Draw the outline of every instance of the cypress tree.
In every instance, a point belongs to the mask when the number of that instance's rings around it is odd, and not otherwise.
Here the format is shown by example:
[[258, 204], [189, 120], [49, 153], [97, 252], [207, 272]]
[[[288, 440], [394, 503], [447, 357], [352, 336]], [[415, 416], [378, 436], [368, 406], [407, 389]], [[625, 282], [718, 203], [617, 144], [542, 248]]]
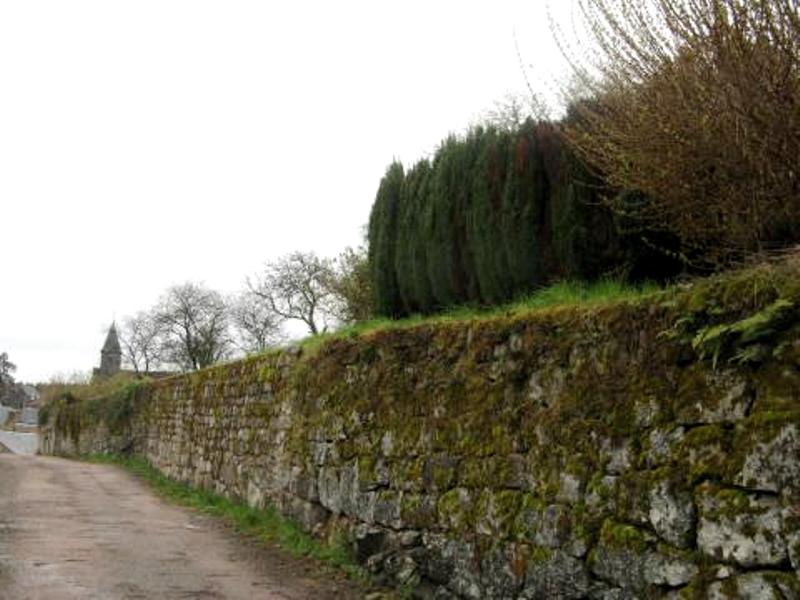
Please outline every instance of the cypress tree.
[[459, 143], [455, 136], [449, 136], [436, 153], [433, 164], [431, 198], [431, 219], [428, 242], [426, 248], [428, 272], [433, 298], [437, 309], [454, 305], [460, 301], [453, 275], [455, 271], [454, 263], [455, 249], [454, 215], [455, 205], [454, 199], [456, 182], [459, 175], [455, 159]]
[[400, 192], [400, 201], [398, 209], [396, 238], [395, 267], [399, 294], [402, 302], [403, 313], [409, 314], [420, 310], [420, 300], [417, 296], [415, 288], [415, 260], [416, 240], [419, 234], [420, 217], [417, 211], [419, 186], [426, 174], [423, 163], [418, 163], [406, 173]]
[[395, 269], [395, 254], [397, 231], [397, 215], [404, 175], [402, 165], [395, 161], [389, 167], [379, 186], [370, 217], [368, 232], [369, 242], [368, 260], [374, 289], [375, 310], [377, 314], [388, 316], [398, 316], [402, 314], [402, 300], [399, 293]]
[[472, 202], [467, 217], [468, 236], [474, 259], [474, 266], [479, 292], [480, 301], [484, 304], [493, 304], [505, 301], [511, 296], [508, 263], [502, 241], [502, 220], [501, 216], [504, 188], [507, 174], [509, 149], [509, 133], [491, 128], [486, 131], [474, 168], [474, 174], [472, 178]]
[[412, 248], [412, 266], [413, 294], [418, 310], [424, 313], [431, 312], [436, 309], [436, 304], [429, 275], [428, 241], [433, 234], [433, 185], [432, 166], [426, 158], [417, 165], [417, 169], [419, 180], [413, 198], [412, 209], [415, 217], [413, 230], [409, 232]]
[[456, 163], [457, 175], [454, 179], [454, 232], [455, 236], [454, 251], [454, 272], [453, 276], [460, 303], [481, 304], [480, 291], [475, 263], [476, 259], [474, 244], [469, 233], [468, 220], [474, 204], [473, 181], [481, 175], [476, 171], [476, 164], [486, 140], [486, 130], [481, 126], [469, 131], [465, 139], [457, 147]]
[[548, 246], [548, 226], [547, 219], [548, 185], [541, 154], [538, 149], [535, 129], [533, 123], [527, 122], [512, 140], [502, 211], [503, 237], [512, 288], [515, 295], [527, 292], [544, 284], [548, 275], [544, 272], [545, 254], [553, 251]]
[[561, 172], [555, 186], [554, 199], [554, 244], [559, 260], [562, 276], [571, 279], [592, 279], [600, 275], [602, 270], [599, 253], [604, 253], [602, 232], [606, 229], [597, 219], [591, 219], [591, 213], [600, 211], [599, 182], [590, 175], [569, 151], [565, 149]]

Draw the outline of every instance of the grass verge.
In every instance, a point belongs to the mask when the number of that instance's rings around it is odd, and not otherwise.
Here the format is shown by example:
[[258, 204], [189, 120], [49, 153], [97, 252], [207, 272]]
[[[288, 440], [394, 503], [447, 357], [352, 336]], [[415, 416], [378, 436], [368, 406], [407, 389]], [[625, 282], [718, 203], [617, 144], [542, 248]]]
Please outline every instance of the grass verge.
[[145, 481], [162, 497], [177, 504], [189, 507], [221, 519], [232, 526], [236, 532], [278, 547], [295, 557], [309, 557], [341, 570], [351, 578], [366, 583], [370, 581], [365, 570], [354, 563], [344, 539], [340, 538], [334, 544], [324, 544], [303, 531], [298, 524], [282, 515], [273, 507], [257, 509], [214, 493], [197, 489], [168, 477], [140, 458], [116, 455], [94, 455], [85, 459], [90, 462], [115, 465], [123, 468]]
[[383, 330], [409, 328], [421, 325], [454, 322], [461, 322], [505, 316], [517, 316], [553, 308], [585, 306], [600, 306], [622, 302], [637, 301], [665, 291], [655, 283], [645, 283], [638, 285], [631, 285], [611, 278], [594, 282], [564, 281], [540, 289], [511, 303], [493, 307], [472, 307], [468, 306], [454, 307], [439, 313], [428, 315], [414, 315], [400, 319], [379, 318], [344, 327], [333, 332], [311, 336], [299, 341], [299, 346], [305, 350], [313, 352], [328, 340], [355, 337]]

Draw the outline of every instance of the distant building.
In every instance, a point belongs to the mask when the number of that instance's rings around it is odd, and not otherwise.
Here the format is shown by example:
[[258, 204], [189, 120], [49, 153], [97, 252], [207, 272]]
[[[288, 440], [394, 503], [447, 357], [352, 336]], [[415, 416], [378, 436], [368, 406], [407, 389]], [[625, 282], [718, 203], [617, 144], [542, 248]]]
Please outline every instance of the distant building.
[[104, 344], [101, 350], [101, 354], [100, 367], [93, 370], [93, 375], [98, 376], [109, 377], [121, 372], [122, 353], [116, 328], [113, 322], [110, 327]]
[[101, 350], [100, 367], [93, 369], [93, 377], [110, 377], [120, 373], [153, 378], [163, 378], [174, 374], [173, 372], [167, 371], [157, 371], [137, 372], [133, 370], [122, 369], [122, 351], [115, 323], [112, 322]]
[[35, 428], [38, 422], [38, 408], [40, 400], [40, 394], [35, 386], [19, 383], [15, 383], [6, 387], [0, 396], [0, 426], [17, 425], [23, 428]]
[[0, 405], [16, 409], [22, 409], [28, 407], [34, 407], [38, 406], [39, 400], [39, 393], [35, 386], [19, 383], [16, 383], [6, 388], [0, 397]]

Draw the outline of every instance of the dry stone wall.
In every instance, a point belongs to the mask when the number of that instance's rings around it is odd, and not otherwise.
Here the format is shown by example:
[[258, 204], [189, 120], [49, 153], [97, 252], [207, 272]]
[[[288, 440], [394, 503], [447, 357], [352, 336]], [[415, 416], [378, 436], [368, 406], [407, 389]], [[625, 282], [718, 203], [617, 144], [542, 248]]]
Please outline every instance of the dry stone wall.
[[[43, 452], [62, 454], [131, 450], [174, 478], [261, 506], [270, 502], [318, 535], [346, 534], [358, 560], [381, 577], [412, 590], [420, 598], [800, 598], [800, 335], [793, 304], [774, 319], [775, 294], [794, 302], [793, 291], [781, 287], [750, 304], [735, 303], [739, 288], [718, 282], [674, 296], [594, 310], [560, 309], [528, 316], [392, 330], [328, 342], [313, 352], [291, 351], [267, 355], [149, 384], [133, 397], [129, 419], [113, 428], [70, 405], [55, 410], [41, 440]], [[704, 357], [697, 331], [681, 332], [684, 324], [723, 302], [723, 294], [733, 308], [715, 311], [720, 328], [758, 318], [771, 324], [768, 337], [749, 331]]]

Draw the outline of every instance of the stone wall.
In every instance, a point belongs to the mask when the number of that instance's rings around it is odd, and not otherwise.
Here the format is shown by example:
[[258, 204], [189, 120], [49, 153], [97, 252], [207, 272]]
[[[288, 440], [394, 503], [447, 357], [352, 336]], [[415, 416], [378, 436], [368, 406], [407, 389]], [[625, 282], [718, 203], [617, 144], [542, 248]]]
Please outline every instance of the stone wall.
[[647, 300], [594, 309], [567, 308], [467, 322], [425, 325], [330, 341], [315, 349], [271, 354], [147, 384], [139, 389], [113, 424], [76, 404], [54, 407], [42, 437], [42, 452], [63, 454], [132, 451], [177, 479], [261, 506], [270, 502], [320, 536], [345, 534], [359, 560], [377, 574], [426, 598], [800, 598], [800, 326], [797, 270], [776, 267], [700, 284]]

